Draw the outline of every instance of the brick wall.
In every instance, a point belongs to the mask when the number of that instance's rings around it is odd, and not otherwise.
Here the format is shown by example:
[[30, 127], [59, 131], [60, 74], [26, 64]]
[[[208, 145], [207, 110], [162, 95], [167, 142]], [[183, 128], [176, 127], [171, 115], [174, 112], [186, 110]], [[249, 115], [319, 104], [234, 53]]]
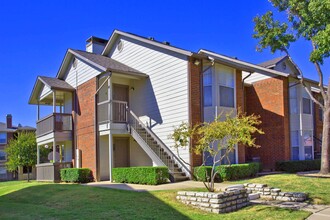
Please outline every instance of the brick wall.
[[94, 128], [95, 124], [94, 120], [95, 112], [95, 104], [94, 95], [96, 91], [97, 80], [94, 78], [79, 86], [76, 91], [77, 95], [78, 108], [77, 113], [77, 117], [75, 120], [76, 132], [77, 142], [77, 146], [82, 152], [82, 158], [81, 160], [83, 168], [90, 168], [93, 173], [95, 179], [96, 177], [96, 159], [95, 132]]
[[[203, 108], [202, 99], [202, 77], [201, 73], [202, 73], [201, 69], [202, 65], [201, 62], [197, 67], [194, 63], [194, 59], [192, 58], [191, 57], [188, 63], [188, 71], [189, 77], [188, 75], [189, 83], [188, 81], [189, 89], [189, 108], [190, 112], [189, 113], [190, 125], [194, 126], [195, 125], [201, 122], [202, 114], [202, 106]], [[195, 153], [191, 153], [191, 157], [190, 158], [192, 167], [193, 166], [198, 166], [202, 164], [202, 155], [196, 155]], [[196, 142], [197, 141], [193, 139], [191, 142], [191, 146], [189, 147], [193, 148]]]
[[[244, 106], [243, 94], [242, 79], [242, 71], [240, 70], [236, 70], [236, 103], [237, 109], [239, 109], [243, 112], [245, 111]], [[246, 151], [246, 147], [243, 145], [239, 144], [238, 147], [238, 163], [245, 163]]]
[[251, 86], [246, 88], [246, 110], [249, 115], [253, 113], [261, 116], [262, 125], [260, 126], [265, 133], [264, 135], [256, 135], [256, 144], [262, 146], [259, 148], [247, 148], [247, 159], [251, 161], [253, 157], [260, 157], [264, 170], [273, 170], [275, 167], [275, 162], [281, 160], [290, 160], [290, 146], [289, 117], [288, 79], [283, 77], [277, 77], [263, 80], [255, 83]]

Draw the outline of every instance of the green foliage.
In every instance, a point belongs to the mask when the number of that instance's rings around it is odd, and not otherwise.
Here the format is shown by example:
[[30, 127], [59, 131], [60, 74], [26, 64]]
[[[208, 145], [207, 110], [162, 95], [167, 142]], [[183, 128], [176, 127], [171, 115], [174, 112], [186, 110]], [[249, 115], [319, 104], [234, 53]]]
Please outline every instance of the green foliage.
[[20, 167], [26, 166], [30, 167], [35, 165], [37, 161], [37, 147], [35, 133], [29, 132], [22, 132], [18, 134], [16, 139], [12, 139], [10, 140], [8, 145], [5, 150], [6, 152], [8, 161], [6, 163], [7, 169], [13, 171]]
[[[262, 122], [258, 119], [261, 117], [254, 115], [247, 115], [238, 111], [237, 115], [233, 117], [233, 114], [227, 114], [223, 118], [221, 114], [213, 121], [209, 123], [207, 122], [191, 127], [186, 123], [182, 123], [179, 127], [174, 130], [170, 137], [174, 140], [175, 148], [187, 147], [190, 140], [192, 139], [196, 141], [192, 151], [197, 154], [202, 154], [207, 153], [213, 160], [212, 168], [199, 169], [196, 173], [197, 177], [196, 178], [208, 183], [208, 185], [204, 184], [209, 191], [214, 191], [214, 181], [216, 180], [219, 171], [214, 167], [221, 163], [221, 161], [225, 159], [230, 162], [228, 156], [232, 152], [235, 150], [235, 146], [239, 143], [250, 147], [259, 147], [255, 145], [255, 138], [251, 136], [254, 134], [263, 134], [263, 131], [256, 127]], [[205, 157], [202, 166], [205, 166], [205, 162], [206, 158]]]
[[233, 180], [237, 180], [256, 176], [259, 170], [259, 163], [248, 163], [244, 164], [240, 164], [226, 165], [222, 165], [218, 167], [220, 178], [224, 181]]
[[[222, 165], [216, 167], [217, 173], [215, 178], [215, 182], [234, 180], [237, 180], [256, 176], [260, 168], [260, 164], [258, 163], [248, 163], [244, 164]], [[209, 181], [211, 174], [212, 166], [202, 166], [200, 167], [195, 167], [194, 170], [194, 175], [196, 180], [205, 182]]]
[[310, 55], [310, 61], [312, 62], [323, 63], [325, 58], [330, 57], [330, 0], [269, 0], [279, 12], [283, 12], [287, 14], [287, 18], [284, 23], [274, 19], [272, 11], [270, 11], [263, 15], [254, 18], [255, 25], [254, 32], [255, 30], [254, 38], [259, 39], [259, 44], [257, 48], [261, 50], [269, 47], [273, 53], [278, 50], [287, 52], [291, 42], [296, 42], [299, 38], [303, 38], [308, 41], [311, 41], [313, 45], [313, 49]]
[[321, 160], [304, 160], [302, 161], [282, 161], [276, 162], [276, 170], [280, 171], [284, 171], [290, 173], [294, 173], [302, 171], [304, 171], [319, 170], [321, 165]]
[[65, 182], [84, 183], [92, 181], [91, 170], [87, 168], [66, 168], [60, 170], [61, 181]]
[[143, 184], [152, 185], [156, 185], [168, 182], [169, 176], [168, 168], [166, 167], [129, 167], [125, 168], [113, 168], [112, 171], [112, 175], [114, 182], [128, 183]]

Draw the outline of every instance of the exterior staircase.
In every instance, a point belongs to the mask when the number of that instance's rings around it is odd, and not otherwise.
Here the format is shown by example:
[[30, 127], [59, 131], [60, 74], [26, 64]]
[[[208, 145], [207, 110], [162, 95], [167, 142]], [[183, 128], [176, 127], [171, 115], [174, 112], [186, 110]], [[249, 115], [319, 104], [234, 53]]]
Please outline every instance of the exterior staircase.
[[164, 166], [168, 167], [170, 176], [170, 181], [175, 182], [184, 181], [190, 178], [186, 175], [189, 171], [185, 165], [155, 134], [146, 126], [140, 120], [132, 111], [129, 111], [129, 116], [128, 129], [132, 136], [157, 166]]

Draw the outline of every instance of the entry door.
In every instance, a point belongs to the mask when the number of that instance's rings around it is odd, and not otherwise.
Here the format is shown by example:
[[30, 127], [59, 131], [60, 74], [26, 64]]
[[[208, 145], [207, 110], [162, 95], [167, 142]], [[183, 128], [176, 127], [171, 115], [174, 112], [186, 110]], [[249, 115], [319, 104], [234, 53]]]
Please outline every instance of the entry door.
[[129, 167], [129, 139], [127, 138], [114, 138], [113, 150], [114, 152], [114, 167]]
[[126, 122], [126, 107], [128, 107], [129, 95], [129, 87], [125, 85], [113, 84], [113, 99], [112, 106], [113, 118], [113, 122], [117, 123]]

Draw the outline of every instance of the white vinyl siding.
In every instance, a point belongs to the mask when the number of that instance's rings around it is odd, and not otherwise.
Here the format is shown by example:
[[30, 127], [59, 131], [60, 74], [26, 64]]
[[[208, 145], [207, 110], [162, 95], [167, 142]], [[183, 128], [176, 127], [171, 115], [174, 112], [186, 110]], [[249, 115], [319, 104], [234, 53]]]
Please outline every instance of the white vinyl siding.
[[102, 71], [87, 64], [83, 61], [77, 58], [77, 64], [76, 68], [73, 67], [71, 63], [64, 78], [65, 81], [73, 87], [76, 88], [80, 85], [86, 82], [100, 74]]
[[41, 99], [46, 96], [48, 95], [52, 92], [50, 88], [49, 87], [44, 85], [41, 93], [40, 96]]
[[[158, 137], [169, 147], [174, 146], [174, 142], [167, 137], [173, 132], [174, 127], [182, 123], [183, 121], [188, 122], [189, 118], [188, 97], [188, 64], [186, 56], [150, 45], [128, 38], [122, 36], [123, 47], [122, 51], [118, 51], [115, 44], [108, 56], [118, 61], [149, 75], [149, 78], [138, 80], [132, 80], [131, 85], [135, 90], [130, 92], [130, 107], [140, 118], [143, 122], [147, 124]], [[189, 149], [180, 149], [180, 155], [185, 161], [189, 162]], [[172, 151], [176, 154], [176, 149]]]

